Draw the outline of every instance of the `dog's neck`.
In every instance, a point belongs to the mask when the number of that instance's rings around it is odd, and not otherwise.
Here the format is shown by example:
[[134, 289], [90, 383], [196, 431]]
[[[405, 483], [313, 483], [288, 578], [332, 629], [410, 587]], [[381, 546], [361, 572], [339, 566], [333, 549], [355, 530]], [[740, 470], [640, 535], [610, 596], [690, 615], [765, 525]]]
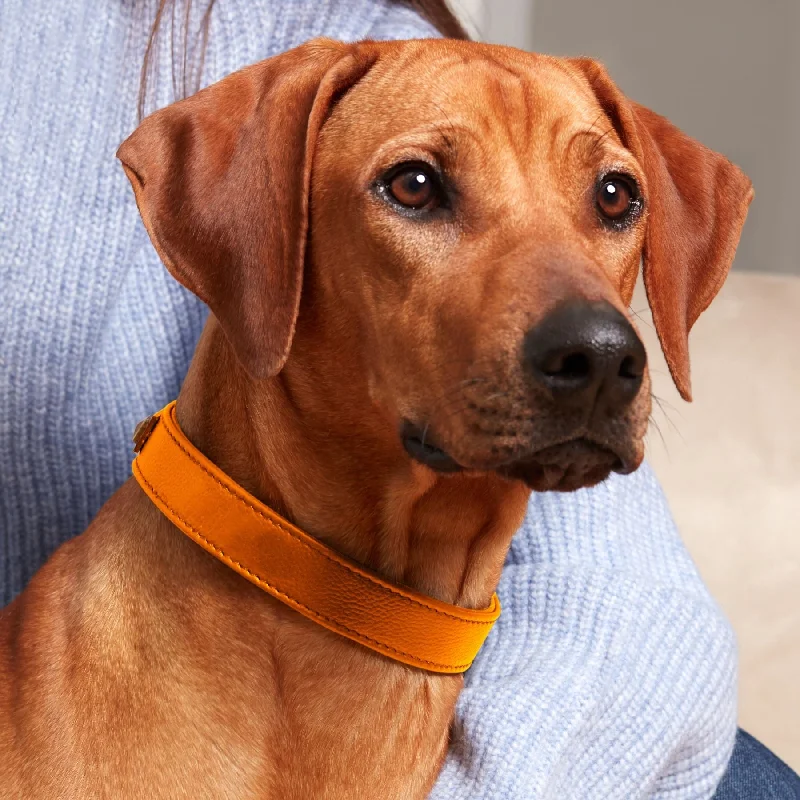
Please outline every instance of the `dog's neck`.
[[[278, 377], [255, 382], [241, 368], [216, 321], [209, 320], [178, 401], [178, 420], [191, 441], [239, 484], [305, 531], [383, 576], [441, 600], [469, 607], [485, 607], [497, 584], [510, 539], [522, 521], [529, 492], [523, 485], [492, 476], [440, 476], [408, 459], [391, 424], [377, 412], [371, 413], [369, 398], [359, 397], [359, 385], [330, 385], [312, 360], [294, 352]], [[317, 353], [316, 363], [325, 364], [325, 354]]]

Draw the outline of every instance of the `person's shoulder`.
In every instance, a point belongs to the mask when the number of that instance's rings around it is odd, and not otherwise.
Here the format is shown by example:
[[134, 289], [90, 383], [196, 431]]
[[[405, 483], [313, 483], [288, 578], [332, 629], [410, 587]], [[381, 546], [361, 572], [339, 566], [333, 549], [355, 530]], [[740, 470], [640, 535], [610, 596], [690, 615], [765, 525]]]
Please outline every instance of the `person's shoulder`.
[[629, 575], [654, 587], [683, 591], [704, 601], [709, 600], [708, 593], [681, 538], [658, 480], [646, 461], [631, 475], [612, 475], [598, 486], [569, 493], [532, 493], [524, 521], [512, 542], [508, 558], [509, 565], [549, 563], [563, 568], [608, 569], [622, 576]]
[[408, 4], [403, 2], [386, 2], [384, 10], [379, 16], [365, 38], [377, 40], [390, 40], [432, 38], [440, 38], [441, 34], [433, 25]]
[[311, 39], [322, 36], [344, 41], [428, 38], [439, 37], [438, 31], [409, 4], [398, 0], [285, 0], [281, 4], [270, 0], [227, 0], [213, 5], [210, 20], [207, 54], [203, 71], [203, 85], [208, 85], [243, 67], [293, 48]]

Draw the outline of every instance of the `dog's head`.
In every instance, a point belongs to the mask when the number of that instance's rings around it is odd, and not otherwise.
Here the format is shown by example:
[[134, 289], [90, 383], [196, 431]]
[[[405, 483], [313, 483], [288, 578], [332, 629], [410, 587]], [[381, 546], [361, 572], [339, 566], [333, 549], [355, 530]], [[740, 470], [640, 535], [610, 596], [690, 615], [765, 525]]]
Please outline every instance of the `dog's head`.
[[438, 471], [494, 471], [538, 489], [572, 489], [639, 466], [651, 404], [646, 355], [627, 312], [640, 264], [658, 333], [675, 383], [685, 399], [690, 397], [688, 333], [715, 295], [729, 270], [753, 190], [740, 169], [686, 136], [661, 117], [627, 100], [596, 61], [549, 58], [507, 48], [452, 41], [342, 44], [320, 39], [249, 68], [146, 119], [118, 151], [151, 238], [170, 272], [210, 305], [245, 369], [256, 379], [275, 376], [314, 330], [335, 337], [373, 407], [390, 429], [398, 450]]

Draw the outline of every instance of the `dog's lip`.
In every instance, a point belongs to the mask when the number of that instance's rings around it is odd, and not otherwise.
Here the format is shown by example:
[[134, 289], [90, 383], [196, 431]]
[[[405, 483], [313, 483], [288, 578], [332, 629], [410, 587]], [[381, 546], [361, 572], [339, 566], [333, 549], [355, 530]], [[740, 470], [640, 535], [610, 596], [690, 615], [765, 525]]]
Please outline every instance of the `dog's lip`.
[[623, 454], [607, 443], [585, 435], [577, 435], [573, 437], [551, 443], [534, 451], [512, 458], [500, 465], [499, 470], [519, 464], [530, 463], [548, 464], [552, 456], [568, 448], [603, 454], [612, 459], [611, 470], [620, 474], [629, 474], [635, 471], [638, 465], [632, 462]]
[[438, 472], [449, 473], [463, 471], [463, 467], [441, 448], [431, 441], [426, 427], [422, 428], [407, 420], [403, 420], [401, 425], [400, 436], [404, 449], [413, 459]]
[[[578, 436], [561, 442], [557, 442], [502, 463], [491, 466], [489, 469], [507, 477], [523, 474], [530, 468], [546, 469], [555, 467], [558, 457], [564, 450], [571, 449], [587, 454], [597, 456], [601, 462], [607, 462], [606, 470], [624, 475], [632, 473], [638, 466], [607, 445], [584, 436]], [[431, 439], [427, 426], [421, 427], [407, 420], [402, 421], [400, 435], [404, 449], [413, 459], [437, 472], [448, 473], [460, 472], [470, 469], [458, 462]]]
[[611, 471], [626, 474], [634, 471], [637, 465], [629, 463], [608, 446], [586, 437], [579, 436], [572, 439], [545, 447], [525, 457], [503, 465], [498, 471], [504, 477], [521, 480], [534, 490], [543, 491], [551, 490], [568, 491], [595, 484], [605, 479]]

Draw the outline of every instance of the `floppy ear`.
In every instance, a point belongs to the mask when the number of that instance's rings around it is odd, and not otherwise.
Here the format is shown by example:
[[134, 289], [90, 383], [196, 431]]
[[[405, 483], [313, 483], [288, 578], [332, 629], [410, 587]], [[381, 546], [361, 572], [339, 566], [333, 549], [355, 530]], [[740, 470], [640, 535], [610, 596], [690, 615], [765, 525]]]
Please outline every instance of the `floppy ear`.
[[645, 172], [647, 217], [643, 261], [644, 282], [655, 325], [671, 375], [682, 397], [691, 401], [688, 335], [695, 321], [716, 296], [731, 266], [753, 192], [751, 182], [737, 166], [684, 134], [666, 119], [627, 99], [613, 82], [601, 64], [589, 59], [569, 59], [569, 63], [583, 75], [618, 133], [624, 146], [632, 152]]
[[364, 74], [375, 59], [374, 51], [328, 40], [317, 40], [242, 70], [195, 94], [147, 117], [116, 153], [132, 184], [141, 216], [158, 254], [173, 276], [205, 302], [219, 321], [243, 366], [256, 378], [278, 374], [288, 356], [299, 308], [308, 221], [308, 199], [311, 164], [317, 135], [334, 100]]

